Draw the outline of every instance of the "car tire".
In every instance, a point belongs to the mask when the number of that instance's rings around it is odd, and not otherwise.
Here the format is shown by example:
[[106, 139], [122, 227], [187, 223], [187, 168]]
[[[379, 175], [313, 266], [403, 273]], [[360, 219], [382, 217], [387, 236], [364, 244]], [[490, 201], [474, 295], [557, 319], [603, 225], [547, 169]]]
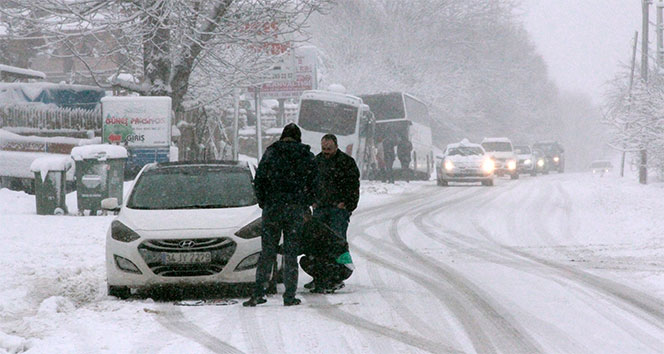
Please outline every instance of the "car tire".
[[536, 177], [537, 176], [537, 172], [532, 172], [529, 174], [533, 177]]
[[492, 186], [494, 185], [494, 181], [492, 180], [485, 180], [481, 182], [483, 186]]
[[449, 181], [441, 180], [439, 185], [442, 186], [447, 186], [449, 185], [448, 182]]
[[125, 286], [113, 286], [109, 285], [108, 287], [108, 291], [107, 292], [109, 296], [113, 296], [123, 300], [129, 298], [131, 294], [130, 288]]
[[510, 177], [510, 179], [515, 180], [515, 179], [519, 179], [519, 174], [517, 173], [513, 174], [511, 174]]

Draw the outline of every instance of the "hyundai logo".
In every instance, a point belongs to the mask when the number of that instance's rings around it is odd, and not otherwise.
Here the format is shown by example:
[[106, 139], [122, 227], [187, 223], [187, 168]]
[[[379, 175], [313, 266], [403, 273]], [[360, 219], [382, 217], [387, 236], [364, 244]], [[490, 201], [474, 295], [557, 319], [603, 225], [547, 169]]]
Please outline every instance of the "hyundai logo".
[[179, 247], [182, 248], [193, 248], [196, 244], [196, 242], [192, 240], [184, 240], [180, 242], [179, 243]]

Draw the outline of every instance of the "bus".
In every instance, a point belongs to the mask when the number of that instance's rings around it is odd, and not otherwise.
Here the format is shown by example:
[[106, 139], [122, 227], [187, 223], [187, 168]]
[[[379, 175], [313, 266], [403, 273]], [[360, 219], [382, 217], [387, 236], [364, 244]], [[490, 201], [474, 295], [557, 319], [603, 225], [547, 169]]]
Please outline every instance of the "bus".
[[310, 90], [304, 92], [301, 97], [297, 115], [297, 122], [302, 132], [302, 143], [310, 145], [315, 155], [322, 151], [320, 142], [323, 136], [328, 133], [336, 135], [340, 149], [355, 159], [363, 179], [370, 168], [372, 152], [374, 150], [373, 139], [375, 126], [373, 115], [368, 106], [358, 97], [342, 93], [318, 90]]
[[[363, 102], [369, 106], [375, 117], [376, 122], [375, 137], [376, 141], [382, 141], [388, 134], [407, 137], [413, 146], [411, 159], [412, 163], [411, 167], [415, 178], [428, 180], [433, 172], [434, 166], [433, 152], [434, 148], [432, 140], [431, 120], [426, 104], [412, 95], [404, 92], [389, 92], [373, 94], [359, 95]], [[400, 162], [396, 158], [394, 168], [396, 177], [402, 176]]]

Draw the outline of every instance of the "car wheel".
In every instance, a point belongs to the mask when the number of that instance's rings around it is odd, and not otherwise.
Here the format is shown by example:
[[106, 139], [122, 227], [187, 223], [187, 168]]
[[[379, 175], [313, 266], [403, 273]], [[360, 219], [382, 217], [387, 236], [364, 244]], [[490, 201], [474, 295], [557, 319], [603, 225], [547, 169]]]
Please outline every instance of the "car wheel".
[[534, 171], [529, 174], [533, 177], [537, 176], [537, 172]]
[[550, 171], [546, 170], [542, 172], [542, 174], [547, 175], [550, 173], [548, 172]]
[[108, 289], [108, 295], [116, 297], [120, 299], [128, 299], [131, 294], [130, 288], [125, 286], [110, 286], [109, 284]]
[[437, 178], [436, 181], [438, 186], [442, 186], [442, 181], [441, 180]]
[[442, 180], [440, 182], [440, 186], [448, 186], [448, 181]]
[[510, 175], [510, 179], [515, 180], [515, 179], [519, 179], [519, 174], [517, 173]]
[[494, 181], [492, 180], [484, 180], [483, 182], [482, 180], [482, 185], [485, 186], [492, 186], [494, 185]]

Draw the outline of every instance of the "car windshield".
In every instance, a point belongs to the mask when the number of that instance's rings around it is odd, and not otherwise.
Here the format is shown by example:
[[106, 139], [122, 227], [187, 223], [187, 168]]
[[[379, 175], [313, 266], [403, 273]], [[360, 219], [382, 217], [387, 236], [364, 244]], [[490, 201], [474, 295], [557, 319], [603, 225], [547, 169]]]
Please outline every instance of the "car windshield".
[[251, 174], [248, 170], [223, 166], [173, 166], [175, 167], [160, 168], [144, 172], [137, 181], [126, 207], [134, 209], [180, 209], [241, 207], [253, 205], [257, 203], [252, 186]]
[[512, 151], [512, 147], [510, 143], [508, 142], [483, 142], [482, 145], [486, 151], [499, 152], [505, 152]]
[[298, 123], [302, 129], [310, 131], [340, 135], [350, 135], [355, 133], [358, 112], [358, 108], [345, 104], [327, 101], [311, 100], [302, 100], [299, 114]]
[[463, 146], [459, 146], [461, 147], [457, 147], [449, 148], [447, 154], [449, 156], [466, 156], [479, 155], [483, 155], [483, 150], [479, 147]]
[[539, 144], [535, 144], [534, 146], [541, 150], [547, 155], [552, 155], [556, 154], [560, 152], [559, 150], [560, 150], [556, 144], [541, 143]]
[[525, 146], [516, 146], [518, 147], [514, 147], [516, 154], [523, 155], [531, 154], [531, 151], [529, 147]]
[[608, 161], [596, 161], [591, 164], [592, 169], [593, 168], [607, 168], [611, 167], [611, 163]]

